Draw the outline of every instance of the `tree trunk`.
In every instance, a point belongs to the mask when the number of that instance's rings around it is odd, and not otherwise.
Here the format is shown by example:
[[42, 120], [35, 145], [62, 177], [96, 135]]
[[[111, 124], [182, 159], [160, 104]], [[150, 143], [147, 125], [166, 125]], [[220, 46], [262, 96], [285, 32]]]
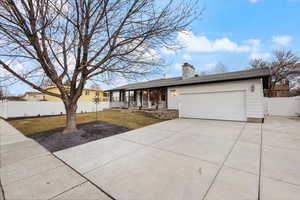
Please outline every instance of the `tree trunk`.
[[63, 132], [63, 134], [73, 133], [74, 132], [78, 131], [77, 127], [76, 126], [76, 117], [77, 103], [70, 103], [66, 105], [65, 106], [67, 115], [66, 113], [66, 126]]

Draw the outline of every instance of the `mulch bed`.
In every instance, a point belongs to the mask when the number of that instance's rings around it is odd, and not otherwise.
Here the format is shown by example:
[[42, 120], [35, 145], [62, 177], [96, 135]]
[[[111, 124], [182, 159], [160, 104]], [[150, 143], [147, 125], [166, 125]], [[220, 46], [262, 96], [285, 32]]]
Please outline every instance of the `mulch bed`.
[[53, 129], [51, 130], [37, 133], [27, 136], [28, 137], [33, 139], [43, 146], [51, 152], [53, 152], [61, 150], [82, 144], [107, 137], [125, 132], [131, 130], [131, 129], [124, 127], [115, 125], [105, 122], [99, 121], [91, 122], [77, 125], [79, 131], [74, 133], [64, 134], [62, 133], [64, 128]]

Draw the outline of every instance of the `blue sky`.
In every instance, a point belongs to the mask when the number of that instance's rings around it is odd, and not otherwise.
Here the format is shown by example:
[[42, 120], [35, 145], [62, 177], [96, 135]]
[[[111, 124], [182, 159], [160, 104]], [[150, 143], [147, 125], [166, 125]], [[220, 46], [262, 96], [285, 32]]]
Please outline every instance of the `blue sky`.
[[[217, 63], [221, 62], [229, 67], [229, 71], [241, 70], [247, 68], [250, 60], [256, 58], [270, 59], [273, 51], [279, 49], [293, 50], [296, 54], [300, 55], [300, 0], [202, 0], [202, 4], [206, 8], [201, 19], [194, 22], [189, 31], [179, 34], [177, 40], [187, 47], [176, 52], [169, 51], [162, 49], [159, 53], [166, 61], [168, 65], [165, 69], [166, 77], [181, 76], [181, 70], [180, 65], [185, 62], [189, 62], [195, 66], [198, 72], [207, 71], [212, 71]], [[32, 89], [22, 84], [17, 84], [9, 89], [11, 93], [20, 94]], [[105, 89], [110, 87], [102, 85]]]
[[167, 72], [167, 76], [176, 76], [180, 75], [180, 64], [186, 61], [192, 64], [196, 67], [198, 72], [205, 71], [212, 71], [216, 63], [221, 62], [227, 66], [230, 71], [241, 70], [247, 68], [250, 60], [256, 58], [270, 59], [273, 51], [277, 49], [293, 50], [296, 54], [300, 54], [300, 16], [299, 12], [300, 8], [300, 0], [210, 0], [202, 1], [206, 8], [201, 19], [193, 23], [189, 35], [183, 42], [188, 43], [187, 48], [177, 52], [165, 52], [164, 57], [172, 63], [168, 68]]

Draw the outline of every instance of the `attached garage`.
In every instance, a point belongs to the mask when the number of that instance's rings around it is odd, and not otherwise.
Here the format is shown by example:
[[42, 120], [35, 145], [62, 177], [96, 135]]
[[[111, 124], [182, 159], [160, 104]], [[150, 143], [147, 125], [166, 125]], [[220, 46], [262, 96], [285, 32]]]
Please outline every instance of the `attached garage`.
[[[170, 94], [168, 104], [169, 108], [178, 109], [179, 113], [179, 117], [184, 118], [214, 119], [219, 120], [244, 121], [249, 121], [260, 122], [264, 117], [263, 82], [263, 78], [256, 78], [254, 79], [242, 80], [208, 83], [204, 83], [195, 85], [181, 86], [173, 87], [169, 88]], [[174, 93], [177, 95], [172, 95], [172, 92]]]
[[181, 94], [181, 100], [179, 106], [180, 117], [191, 118], [216, 119], [223, 120], [227, 120], [246, 121], [247, 117], [246, 116], [246, 110], [245, 91], [223, 91], [219, 92], [199, 93], [185, 93]]

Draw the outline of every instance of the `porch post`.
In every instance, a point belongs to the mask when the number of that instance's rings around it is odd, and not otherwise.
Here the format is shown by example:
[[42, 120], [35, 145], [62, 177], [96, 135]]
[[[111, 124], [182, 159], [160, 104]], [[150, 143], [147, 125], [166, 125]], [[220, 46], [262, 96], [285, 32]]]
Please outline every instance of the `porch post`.
[[109, 94], [109, 101], [112, 102], [112, 93], [114, 92], [110, 91]]
[[130, 106], [130, 89], [128, 92], [128, 109]]
[[142, 109], [143, 105], [143, 90], [141, 88], [140, 93], [140, 106]]
[[148, 88], [147, 92], [148, 90], [148, 108], [151, 108], [150, 93], [150, 90]]
[[167, 110], [168, 108], [168, 88], [167, 88], [164, 90], [165, 94], [165, 106]]
[[134, 103], [134, 107], [138, 106], [138, 101], [137, 94], [137, 90], [134, 90], [134, 92], [133, 96], [134, 94], [133, 99]]

